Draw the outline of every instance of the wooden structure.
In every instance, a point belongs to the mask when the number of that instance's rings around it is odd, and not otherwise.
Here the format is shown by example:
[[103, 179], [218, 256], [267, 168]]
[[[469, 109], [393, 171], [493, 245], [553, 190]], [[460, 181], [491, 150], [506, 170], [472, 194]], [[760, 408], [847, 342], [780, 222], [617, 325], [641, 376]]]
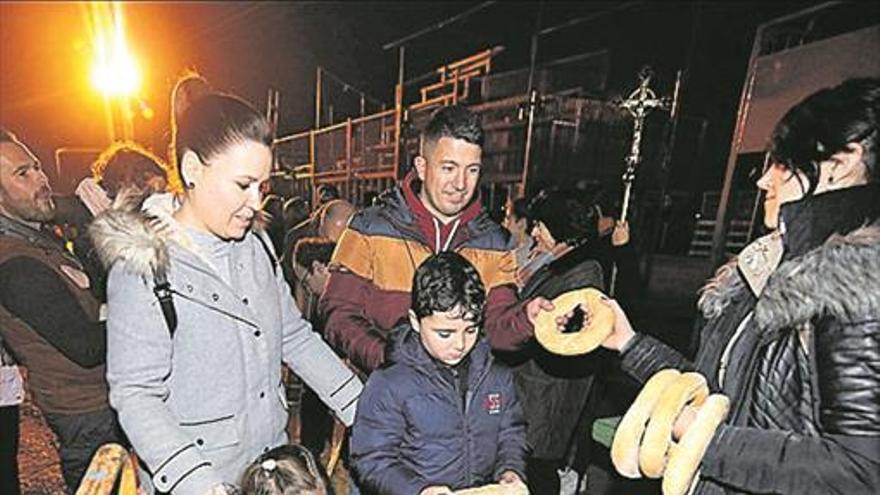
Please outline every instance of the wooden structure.
[[[618, 184], [631, 132], [626, 114], [609, 101], [585, 96], [604, 92], [610, 53], [603, 50], [547, 63], [536, 69], [535, 87], [539, 93], [531, 160], [534, 165], [528, 184], [521, 184], [526, 124], [523, 111], [529, 101], [526, 92], [528, 68], [493, 74], [493, 60], [503, 49], [495, 47], [436, 68], [436, 80], [424, 85], [406, 99], [398, 84], [394, 108], [279, 137], [275, 141], [277, 167], [275, 188], [285, 194], [310, 198], [319, 184], [335, 184], [343, 196], [359, 206], [371, 192], [378, 193], [394, 185], [395, 181], [404, 175], [419, 148], [418, 131], [437, 107], [462, 103], [481, 116], [486, 139], [483, 149], [483, 199], [491, 210], [499, 210], [509, 195], [546, 184], [550, 175], [573, 177], [571, 184], [578, 180], [594, 183]], [[571, 64], [577, 64], [578, 77], [572, 77]]]

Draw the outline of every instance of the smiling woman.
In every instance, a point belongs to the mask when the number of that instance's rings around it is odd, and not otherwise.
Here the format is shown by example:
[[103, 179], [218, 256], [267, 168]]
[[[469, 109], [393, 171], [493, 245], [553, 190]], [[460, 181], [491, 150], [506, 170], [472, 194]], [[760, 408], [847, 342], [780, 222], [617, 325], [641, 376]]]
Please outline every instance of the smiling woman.
[[268, 179], [271, 162], [269, 123], [247, 103], [230, 95], [207, 93], [187, 101], [174, 125], [174, 152], [184, 190], [179, 208], [170, 219], [160, 220], [125, 209], [109, 210], [95, 219], [90, 231], [103, 261], [110, 267], [108, 290], [108, 378], [111, 402], [129, 439], [151, 473], [153, 484], [158, 491], [185, 494], [224, 493], [223, 483], [235, 483], [246, 466], [260, 454], [286, 442], [287, 415], [279, 364], [287, 363], [346, 424], [351, 424], [362, 384], [305, 321], [296, 308], [267, 237], [254, 223], [262, 201], [261, 184]]

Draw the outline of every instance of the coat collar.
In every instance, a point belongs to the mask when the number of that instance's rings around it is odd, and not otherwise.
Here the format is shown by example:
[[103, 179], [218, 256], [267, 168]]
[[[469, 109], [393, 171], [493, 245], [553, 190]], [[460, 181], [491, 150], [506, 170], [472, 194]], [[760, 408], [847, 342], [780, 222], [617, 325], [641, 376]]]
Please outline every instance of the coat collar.
[[[747, 281], [747, 277], [754, 277], [754, 271], [766, 279], [754, 310], [754, 319], [758, 327], [768, 333], [808, 321], [818, 316], [830, 316], [845, 320], [875, 319], [880, 317], [880, 222], [876, 222], [854, 230], [846, 235], [835, 234], [820, 246], [798, 257], [782, 262], [768, 275], [763, 274], [764, 268], [752, 269], [739, 263], [746, 263], [742, 256], [722, 266], [702, 289], [698, 305], [705, 318], [718, 317], [734, 300], [751, 294], [751, 286], [757, 280]], [[773, 256], [767, 260], [769, 266], [773, 266]]]
[[834, 235], [819, 247], [801, 256], [782, 263], [771, 276], [764, 291], [755, 308], [755, 320], [759, 327], [766, 330], [778, 330], [822, 316], [830, 316], [840, 320], [851, 321], [880, 318], [880, 223], [876, 222], [871, 225], [857, 229], [845, 235]]

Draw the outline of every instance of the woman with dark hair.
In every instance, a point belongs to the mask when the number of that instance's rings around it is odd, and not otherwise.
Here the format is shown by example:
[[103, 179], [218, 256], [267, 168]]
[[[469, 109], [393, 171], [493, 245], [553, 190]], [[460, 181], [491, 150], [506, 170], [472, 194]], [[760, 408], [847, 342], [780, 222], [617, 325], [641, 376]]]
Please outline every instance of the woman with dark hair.
[[111, 209], [96, 218], [90, 230], [101, 258], [110, 269], [108, 288], [108, 377], [110, 400], [132, 444], [157, 491], [197, 495], [224, 492], [223, 483], [235, 483], [249, 462], [260, 454], [286, 442], [287, 413], [281, 374], [282, 361], [292, 368], [347, 425], [352, 423], [361, 383], [305, 321], [294, 305], [267, 235], [253, 225], [262, 202], [261, 185], [268, 180], [272, 161], [269, 124], [253, 107], [233, 96], [209, 93], [190, 101], [176, 120], [174, 149], [178, 172], [185, 189], [172, 216], [158, 218], [134, 209]]
[[[527, 467], [528, 484], [532, 493], [560, 493], [560, 480], [557, 471], [570, 465], [576, 451], [587, 446], [576, 440], [578, 426], [589, 419], [583, 415], [593, 386], [598, 359], [594, 356], [564, 357], [549, 353], [533, 340], [520, 352], [506, 357], [509, 363], [516, 366], [515, 375], [517, 387], [527, 423], [527, 440], [532, 450]], [[583, 204], [573, 192], [552, 189], [540, 192], [529, 204], [528, 214], [531, 234], [537, 246], [544, 251], [555, 254], [555, 259], [537, 270], [520, 291], [521, 300], [541, 296], [551, 300], [565, 292], [588, 287], [602, 289], [602, 268], [590, 253], [597, 238], [597, 222], [596, 209]]]
[[[602, 345], [621, 352], [623, 369], [642, 383], [662, 368], [694, 369], [706, 377], [710, 389], [730, 397], [731, 409], [725, 422], [717, 429], [700, 466], [695, 493], [860, 494], [876, 493], [880, 483], [880, 219], [880, 172], [877, 161], [880, 79], [855, 79], [811, 95], [787, 112], [775, 128], [769, 154], [770, 165], [756, 185], [765, 192], [765, 224], [776, 231], [745, 248], [738, 258], [720, 269], [701, 294], [700, 346], [693, 362], [648, 335], [634, 333], [622, 311], [611, 302], [618, 316], [613, 335]], [[688, 407], [676, 422], [672, 438], [679, 439], [692, 423], [696, 412]]]

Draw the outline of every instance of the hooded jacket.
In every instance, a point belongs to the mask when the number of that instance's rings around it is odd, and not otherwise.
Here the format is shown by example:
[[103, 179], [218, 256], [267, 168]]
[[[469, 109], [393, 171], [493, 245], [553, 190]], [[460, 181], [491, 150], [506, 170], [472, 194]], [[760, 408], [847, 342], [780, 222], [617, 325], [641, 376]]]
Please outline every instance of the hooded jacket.
[[[362, 395], [351, 439], [351, 455], [356, 476], [367, 493], [382, 495], [412, 495], [431, 485], [446, 485], [456, 490], [495, 482], [504, 471], [513, 470], [525, 481], [525, 426], [511, 371], [494, 361], [487, 343], [480, 339], [467, 358], [468, 363], [451, 368], [435, 361], [422, 346], [418, 333], [409, 324], [398, 327], [393, 333], [389, 365], [374, 372], [369, 379]], [[458, 372], [467, 373], [466, 381], [455, 377]]]
[[515, 245], [509, 233], [482, 211], [477, 197], [454, 222], [444, 226], [431, 217], [416, 195], [418, 185], [413, 172], [403, 184], [380, 197], [378, 204], [355, 214], [339, 240], [331, 262], [331, 274], [320, 303], [320, 312], [325, 316], [327, 340], [363, 371], [372, 371], [382, 364], [389, 332], [404, 318], [409, 308], [412, 278], [417, 267], [432, 254], [444, 250], [456, 251], [476, 267], [488, 292], [486, 308], [485, 329], [493, 349], [513, 350], [533, 335], [533, 328], [526, 315], [523, 304], [517, 299], [515, 280], [516, 270]]
[[[623, 369], [642, 382], [662, 368], [695, 369], [707, 377], [711, 389], [731, 397], [731, 410], [725, 423], [717, 431], [702, 461], [696, 493], [862, 494], [875, 493], [880, 483], [880, 254], [879, 187], [872, 185], [826, 193], [783, 206], [781, 213], [786, 230], [781, 264], [770, 273], [765, 286], [754, 295], [749, 256], [734, 261], [720, 269], [701, 297], [700, 345], [694, 363], [650, 336], [638, 334], [622, 353]], [[764, 245], [758, 252], [773, 251]]]
[[[102, 259], [110, 268], [108, 284], [108, 342], [107, 377], [110, 388], [110, 403], [119, 414], [120, 423], [159, 491], [188, 495], [201, 495], [221, 482], [236, 483], [244, 468], [263, 452], [287, 442], [286, 431], [287, 415], [281, 372], [282, 361], [291, 367], [346, 424], [351, 424], [362, 384], [300, 315], [279, 270], [273, 267], [274, 257], [253, 231], [227, 245], [228, 267], [215, 267], [181, 226], [125, 209], [114, 209], [97, 216], [89, 231]], [[155, 274], [164, 272], [170, 284], [177, 318], [176, 331], [171, 336], [153, 288]]]

